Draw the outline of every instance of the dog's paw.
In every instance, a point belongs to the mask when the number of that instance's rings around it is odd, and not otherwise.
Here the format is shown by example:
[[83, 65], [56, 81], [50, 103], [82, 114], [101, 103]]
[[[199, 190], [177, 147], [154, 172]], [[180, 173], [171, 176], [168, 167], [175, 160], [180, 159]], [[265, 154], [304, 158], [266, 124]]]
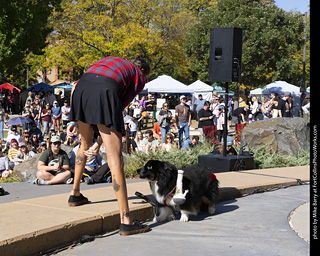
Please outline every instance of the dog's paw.
[[180, 220], [182, 222], [188, 222], [189, 220], [189, 216], [187, 214], [183, 214], [182, 212]]
[[215, 213], [215, 206], [211, 207], [208, 207], [208, 212], [211, 216], [212, 215]]

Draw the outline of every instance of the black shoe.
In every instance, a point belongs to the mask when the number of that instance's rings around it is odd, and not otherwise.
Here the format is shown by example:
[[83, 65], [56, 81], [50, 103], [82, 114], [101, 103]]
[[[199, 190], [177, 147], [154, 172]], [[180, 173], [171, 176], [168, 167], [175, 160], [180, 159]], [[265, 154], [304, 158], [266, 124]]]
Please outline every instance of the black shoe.
[[79, 194], [81, 195], [77, 196], [70, 195], [68, 202], [68, 205], [71, 206], [78, 206], [89, 203], [88, 198], [84, 197], [81, 193]]
[[134, 220], [133, 221], [133, 225], [122, 224], [120, 225], [120, 229], [119, 234], [122, 236], [127, 236], [135, 234], [144, 233], [149, 231], [150, 229], [148, 225], [144, 225]]
[[86, 184], [89, 185], [90, 184], [94, 184], [95, 183], [93, 179], [90, 177], [85, 177], [84, 179]]

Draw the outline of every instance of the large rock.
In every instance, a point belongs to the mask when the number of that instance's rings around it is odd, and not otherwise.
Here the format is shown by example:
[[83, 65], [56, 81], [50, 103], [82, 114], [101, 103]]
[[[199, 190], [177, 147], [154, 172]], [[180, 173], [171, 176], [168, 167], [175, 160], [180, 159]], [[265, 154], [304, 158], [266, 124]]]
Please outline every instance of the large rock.
[[297, 156], [299, 152], [304, 150], [308, 150], [310, 146], [310, 132], [309, 127], [304, 119], [300, 118], [271, 118], [271, 119], [253, 122], [243, 129], [241, 136], [241, 143], [246, 142], [249, 148], [258, 148], [267, 144], [270, 144], [269, 148], [272, 153], [276, 152], [280, 154], [291, 154]]
[[[41, 154], [36, 154], [35, 156], [19, 164], [14, 167], [14, 170], [23, 181], [31, 181], [36, 179], [37, 165], [39, 159]], [[72, 147], [62, 144], [62, 150], [66, 151], [66, 153], [68, 154], [69, 160], [71, 156], [71, 152], [73, 148], [74, 147]]]

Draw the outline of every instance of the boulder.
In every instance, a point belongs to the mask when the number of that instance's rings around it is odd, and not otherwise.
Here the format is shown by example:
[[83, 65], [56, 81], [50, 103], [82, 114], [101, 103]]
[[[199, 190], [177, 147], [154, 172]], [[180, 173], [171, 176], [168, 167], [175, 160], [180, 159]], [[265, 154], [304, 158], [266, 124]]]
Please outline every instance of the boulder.
[[277, 153], [285, 155], [293, 155], [297, 156], [299, 152], [310, 149], [310, 130], [306, 120], [302, 118], [281, 118], [273, 118], [266, 120], [256, 121], [250, 124], [243, 129], [241, 136], [241, 143], [247, 143], [249, 148], [255, 149], [265, 145], [269, 143], [269, 148], [271, 153]]
[[[39, 159], [41, 155], [42, 154], [36, 154], [35, 156], [19, 164], [14, 167], [14, 170], [17, 174], [22, 180], [23, 181], [32, 181], [36, 179], [37, 165]], [[61, 148], [68, 154], [69, 160], [71, 156], [71, 152], [73, 148], [74, 147], [72, 147], [62, 144]]]

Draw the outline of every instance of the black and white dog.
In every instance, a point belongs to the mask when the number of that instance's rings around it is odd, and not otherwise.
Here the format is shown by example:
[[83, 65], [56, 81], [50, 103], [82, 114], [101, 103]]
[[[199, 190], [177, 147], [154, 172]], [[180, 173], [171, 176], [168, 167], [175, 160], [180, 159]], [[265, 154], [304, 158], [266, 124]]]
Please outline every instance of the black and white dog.
[[185, 222], [189, 221], [189, 215], [196, 215], [200, 210], [202, 203], [208, 204], [208, 210], [209, 214], [213, 214], [215, 211], [215, 205], [219, 196], [218, 181], [212, 171], [206, 166], [202, 164], [198, 164], [192, 165], [184, 169], [183, 180], [182, 182], [184, 191], [189, 190], [189, 191], [186, 195], [186, 199], [184, 203], [180, 205], [174, 204], [173, 197], [175, 193], [178, 171], [176, 167], [170, 163], [156, 160], [149, 160], [144, 167], [137, 170], [137, 171], [141, 179], [146, 179], [148, 180], [154, 197], [160, 205], [160, 215], [155, 217], [158, 222], [169, 221], [173, 213], [172, 209], [181, 212], [181, 216], [180, 221]]

